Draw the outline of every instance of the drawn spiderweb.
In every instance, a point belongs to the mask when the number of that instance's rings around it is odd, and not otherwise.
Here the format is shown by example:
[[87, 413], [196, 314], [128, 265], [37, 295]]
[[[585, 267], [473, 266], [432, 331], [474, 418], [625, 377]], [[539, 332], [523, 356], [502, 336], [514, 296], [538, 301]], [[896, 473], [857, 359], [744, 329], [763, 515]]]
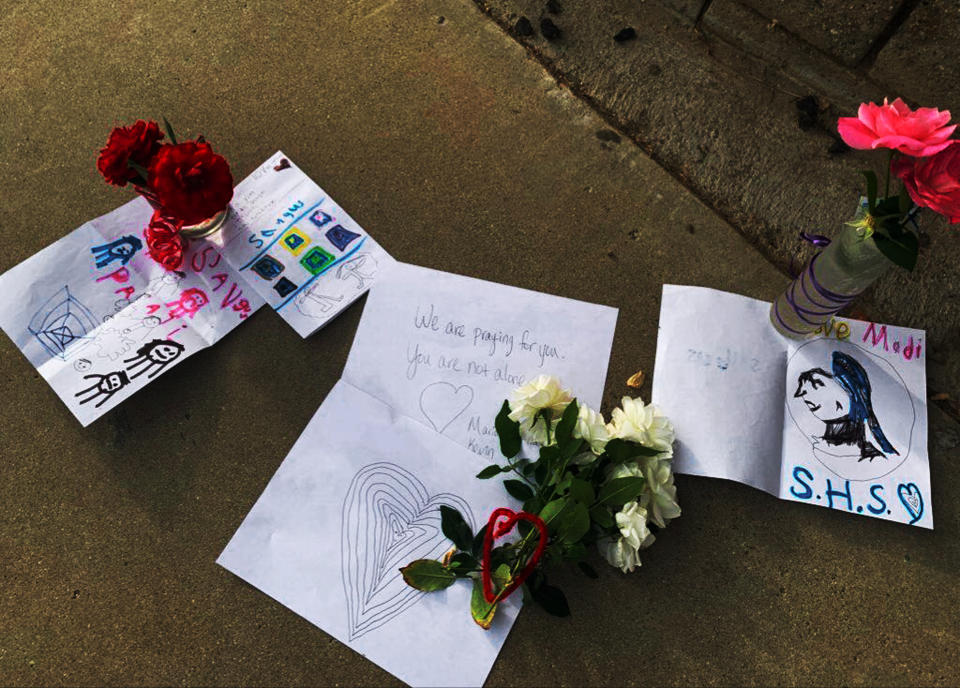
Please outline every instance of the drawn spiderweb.
[[66, 361], [68, 348], [76, 349], [90, 342], [88, 336], [98, 325], [91, 311], [70, 294], [68, 286], [64, 286], [38, 309], [29, 322], [27, 329], [51, 355]]
[[344, 500], [342, 510], [341, 573], [348, 611], [349, 638], [353, 640], [385, 624], [417, 602], [423, 593], [407, 585], [397, 570], [416, 559], [440, 557], [450, 546], [441, 529], [439, 506], [446, 505], [458, 510], [475, 531], [475, 518], [466, 502], [456, 495], [444, 493], [431, 496], [423, 485], [413, 474], [392, 463], [378, 462], [363, 467], [353, 479]]

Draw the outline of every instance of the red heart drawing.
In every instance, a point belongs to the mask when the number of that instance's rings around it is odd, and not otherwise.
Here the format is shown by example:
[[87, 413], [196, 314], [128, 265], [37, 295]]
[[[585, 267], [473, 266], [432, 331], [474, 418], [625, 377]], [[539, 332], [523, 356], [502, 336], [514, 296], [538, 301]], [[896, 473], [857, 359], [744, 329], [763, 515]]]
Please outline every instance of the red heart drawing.
[[[484, 541], [481, 572], [483, 591], [486, 601], [492, 605], [498, 598], [492, 586], [490, 560], [493, 544], [495, 539], [509, 534], [520, 520], [528, 521], [536, 527], [539, 532], [539, 539], [537, 547], [524, 568], [516, 577], [499, 595], [500, 600], [505, 599], [528, 578], [538, 563], [547, 544], [548, 538], [548, 533], [546, 525], [538, 516], [525, 512], [514, 512], [507, 508], [498, 508], [491, 515], [487, 525]], [[497, 524], [501, 516], [507, 519]]]

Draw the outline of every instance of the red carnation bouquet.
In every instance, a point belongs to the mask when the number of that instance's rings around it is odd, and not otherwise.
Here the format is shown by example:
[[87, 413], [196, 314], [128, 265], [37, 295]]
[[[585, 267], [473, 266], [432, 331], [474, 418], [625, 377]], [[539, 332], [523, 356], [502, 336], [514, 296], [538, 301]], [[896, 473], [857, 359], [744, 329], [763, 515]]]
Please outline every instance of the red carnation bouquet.
[[187, 238], [203, 236], [219, 229], [226, 218], [233, 193], [233, 180], [227, 160], [215, 153], [201, 135], [195, 140], [178, 142], [169, 123], [164, 119], [165, 134], [154, 121], [137, 120], [132, 126], [113, 128], [97, 162], [97, 168], [109, 184], [122, 187], [130, 183], [156, 209], [144, 235], [150, 256], [168, 270], [177, 270], [182, 263]]

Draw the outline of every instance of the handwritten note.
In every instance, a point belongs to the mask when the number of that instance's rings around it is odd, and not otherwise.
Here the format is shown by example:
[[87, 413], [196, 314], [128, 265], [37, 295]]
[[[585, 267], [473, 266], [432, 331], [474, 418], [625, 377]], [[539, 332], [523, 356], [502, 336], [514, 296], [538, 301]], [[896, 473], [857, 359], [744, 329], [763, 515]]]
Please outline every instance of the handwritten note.
[[419, 558], [438, 559], [452, 546], [440, 530], [440, 505], [457, 508], [476, 533], [494, 509], [503, 505], [519, 508], [496, 481], [479, 481], [473, 476], [485, 464], [461, 447], [341, 380], [332, 390], [217, 561], [221, 565], [407, 683], [416, 686], [479, 686], [484, 682], [520, 609], [519, 593], [501, 603], [491, 629], [485, 632], [469, 617], [470, 583], [462, 579], [442, 592], [424, 594], [404, 584], [398, 569]]
[[842, 318], [832, 320], [808, 340], [796, 341], [781, 336], [769, 325], [769, 303], [710, 289], [664, 285], [652, 398], [672, 419], [678, 432], [674, 467], [677, 472], [730, 479], [757, 487], [781, 498], [931, 528], [933, 524], [928, 460], [925, 370], [926, 347], [924, 331]]
[[236, 212], [223, 229], [209, 240], [268, 304], [304, 338], [315, 332], [370, 289], [379, 271], [394, 261], [328, 194], [279, 151], [237, 186], [232, 204]]
[[400, 263], [385, 271], [370, 294], [344, 373], [344, 379], [489, 460], [500, 456], [493, 421], [504, 399], [514, 388], [541, 374], [556, 375], [586, 403], [597, 408], [601, 400], [617, 315], [615, 309]]

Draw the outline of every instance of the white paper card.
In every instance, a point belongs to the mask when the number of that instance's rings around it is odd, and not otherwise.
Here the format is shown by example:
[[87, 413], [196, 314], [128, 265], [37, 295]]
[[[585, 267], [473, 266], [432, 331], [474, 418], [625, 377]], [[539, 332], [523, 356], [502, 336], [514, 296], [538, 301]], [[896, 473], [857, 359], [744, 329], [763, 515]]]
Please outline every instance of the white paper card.
[[381, 269], [394, 261], [328, 194], [279, 151], [237, 186], [231, 205], [236, 212], [223, 229], [209, 240], [272, 308], [304, 338], [317, 331], [368, 290]]
[[780, 497], [924, 527], [933, 528], [928, 457], [924, 331], [837, 318], [808, 340], [796, 341], [778, 335], [769, 322], [769, 303], [706, 288], [664, 285], [652, 398], [673, 421], [677, 434], [674, 468], [675, 472], [736, 480]]
[[397, 569], [418, 558], [438, 559], [452, 545], [441, 533], [439, 507], [442, 503], [459, 509], [477, 533], [489, 513], [503, 505], [520, 508], [507, 498], [498, 482], [477, 480], [474, 475], [484, 465], [468, 451], [341, 380], [327, 397], [217, 561], [221, 565], [407, 683], [416, 686], [482, 685], [520, 609], [519, 594], [501, 604], [490, 631], [475, 625], [469, 611], [471, 584], [463, 579], [441, 592], [423, 594], [405, 584]]
[[601, 401], [618, 310], [611, 308], [397, 262], [382, 275], [370, 294], [343, 374], [344, 379], [391, 405], [396, 410], [433, 428], [490, 461], [500, 457], [493, 421], [502, 404], [514, 388], [541, 374], [553, 375], [587, 404], [597, 409]]

